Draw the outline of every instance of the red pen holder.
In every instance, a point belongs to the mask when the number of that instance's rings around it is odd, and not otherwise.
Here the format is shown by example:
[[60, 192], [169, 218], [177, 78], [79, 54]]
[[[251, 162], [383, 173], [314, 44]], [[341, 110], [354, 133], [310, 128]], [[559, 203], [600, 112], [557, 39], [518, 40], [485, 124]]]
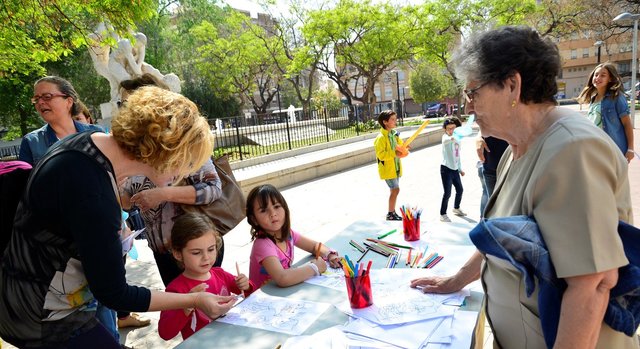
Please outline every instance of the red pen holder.
[[356, 277], [345, 277], [347, 288], [348, 296], [351, 308], [355, 309], [368, 307], [373, 304], [372, 295], [372, 291], [370, 281], [369, 274], [365, 274], [367, 275]]
[[403, 232], [405, 241], [415, 241], [420, 239], [420, 219], [411, 219], [403, 218]]

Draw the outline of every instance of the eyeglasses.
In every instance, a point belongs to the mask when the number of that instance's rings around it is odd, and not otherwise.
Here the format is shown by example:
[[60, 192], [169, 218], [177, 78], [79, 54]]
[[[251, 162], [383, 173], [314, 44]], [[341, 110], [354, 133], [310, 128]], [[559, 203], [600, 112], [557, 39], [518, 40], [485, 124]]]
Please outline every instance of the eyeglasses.
[[31, 98], [32, 105], [33, 104], [37, 104], [40, 99], [41, 99], [46, 102], [47, 102], [54, 98], [55, 97], [62, 97], [67, 98], [70, 96], [63, 94], [57, 94], [45, 93], [41, 95], [36, 95]]
[[474, 88], [470, 89], [466, 90], [468, 89], [463, 90], [463, 93], [467, 103], [471, 103], [475, 97], [477, 91], [489, 83], [490, 82], [484, 82]]

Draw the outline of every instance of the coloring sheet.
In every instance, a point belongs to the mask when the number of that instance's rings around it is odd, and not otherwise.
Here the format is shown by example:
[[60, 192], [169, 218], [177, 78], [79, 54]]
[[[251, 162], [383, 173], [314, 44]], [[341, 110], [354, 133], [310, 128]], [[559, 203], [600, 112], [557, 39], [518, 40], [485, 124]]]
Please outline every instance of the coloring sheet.
[[341, 271], [341, 274], [334, 273], [326, 276], [323, 272], [323, 275], [313, 277], [306, 280], [304, 282], [312, 284], [329, 288], [340, 291], [346, 291], [346, 287], [344, 275]]
[[417, 269], [380, 269], [371, 271], [373, 305], [369, 307], [360, 309], [352, 309], [347, 301], [346, 286], [343, 288], [345, 301], [336, 306], [342, 311], [353, 316], [366, 319], [377, 324], [386, 325], [405, 323], [453, 315], [453, 309], [442, 305], [441, 299], [435, 299], [417, 289], [410, 288], [409, 283], [412, 278], [419, 277], [421, 271]]
[[215, 321], [236, 325], [255, 328], [284, 333], [291, 335], [301, 335], [320, 315], [326, 311], [330, 304], [272, 296], [266, 294], [258, 290], [247, 298], [235, 306], [223, 317]]

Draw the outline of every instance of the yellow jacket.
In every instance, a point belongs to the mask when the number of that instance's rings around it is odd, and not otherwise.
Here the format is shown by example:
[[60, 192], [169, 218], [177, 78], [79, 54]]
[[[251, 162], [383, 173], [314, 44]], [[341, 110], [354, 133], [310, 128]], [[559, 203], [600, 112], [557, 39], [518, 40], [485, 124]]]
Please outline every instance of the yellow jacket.
[[[400, 158], [397, 159], [398, 167], [396, 170], [396, 157], [395, 148], [392, 148], [389, 138], [389, 131], [381, 127], [380, 133], [376, 138], [374, 142], [379, 174], [380, 178], [384, 180], [398, 178], [402, 176], [402, 168]], [[394, 135], [397, 145], [403, 145], [402, 139], [396, 134]]]

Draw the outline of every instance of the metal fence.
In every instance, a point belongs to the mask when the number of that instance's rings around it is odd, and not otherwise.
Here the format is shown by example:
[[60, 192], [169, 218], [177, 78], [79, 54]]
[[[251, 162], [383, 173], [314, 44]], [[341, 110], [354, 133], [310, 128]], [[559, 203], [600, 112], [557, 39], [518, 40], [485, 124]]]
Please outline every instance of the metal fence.
[[377, 131], [379, 127], [377, 121], [377, 114], [383, 109], [391, 109], [392, 105], [382, 104], [370, 105], [345, 106], [335, 109], [304, 110], [291, 108], [290, 110], [275, 111], [267, 114], [248, 114], [244, 116], [224, 118], [208, 119], [215, 135], [215, 151], [216, 155], [228, 154], [231, 161], [238, 161], [248, 158], [290, 150], [310, 145], [358, 136], [363, 133]]
[[[378, 131], [377, 116], [381, 110], [394, 109], [395, 105], [391, 103], [383, 103], [374, 105], [363, 105], [345, 106], [334, 109], [325, 108], [310, 110], [303, 110], [299, 108], [294, 108], [262, 114], [248, 113], [244, 116], [240, 116], [208, 119], [215, 137], [215, 143], [214, 152], [216, 156], [228, 153], [230, 161], [238, 161], [254, 157], [300, 148], [305, 146], [358, 136], [363, 133]], [[16, 159], [19, 153], [19, 145], [0, 147], [0, 159], [5, 160]]]

